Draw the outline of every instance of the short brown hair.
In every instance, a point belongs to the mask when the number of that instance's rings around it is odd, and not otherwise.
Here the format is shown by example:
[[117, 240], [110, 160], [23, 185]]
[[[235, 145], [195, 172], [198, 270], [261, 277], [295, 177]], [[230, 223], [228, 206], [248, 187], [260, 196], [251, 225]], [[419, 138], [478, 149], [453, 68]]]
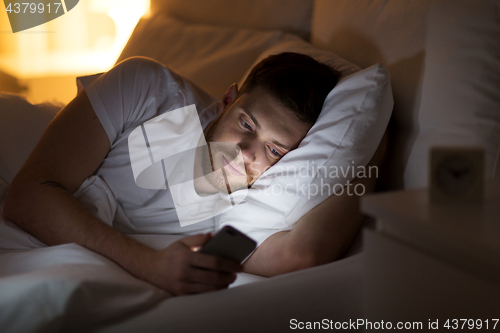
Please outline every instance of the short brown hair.
[[311, 57], [306, 55], [292, 52], [286, 52], [280, 54], [269, 56], [257, 64], [251, 71], [239, 91], [239, 95], [252, 91], [255, 87], [260, 86], [277, 99], [286, 107], [292, 110], [300, 120], [311, 124], [315, 122], [321, 111], [325, 98], [338, 82], [340, 74], [328, 66], [317, 61]]

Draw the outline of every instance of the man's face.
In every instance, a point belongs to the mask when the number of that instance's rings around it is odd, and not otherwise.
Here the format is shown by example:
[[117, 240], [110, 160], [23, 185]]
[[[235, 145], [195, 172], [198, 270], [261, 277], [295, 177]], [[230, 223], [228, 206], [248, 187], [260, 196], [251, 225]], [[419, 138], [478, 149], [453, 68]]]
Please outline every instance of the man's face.
[[[247, 93], [242, 94], [235, 100], [237, 92], [237, 87], [233, 85], [224, 96], [221, 105], [221, 113], [218, 118], [209, 125], [205, 132], [205, 138], [209, 146], [211, 154], [203, 158], [202, 168], [208, 182], [219, 191], [225, 191], [227, 187], [223, 176], [209, 173], [223, 167], [231, 190], [246, 188], [253, 184], [262, 173], [277, 162], [287, 153], [298, 146], [307, 133], [311, 125], [300, 121], [291, 110], [282, 105], [279, 101], [259, 86]], [[235, 159], [238, 152], [236, 145], [240, 148], [242, 159]]]

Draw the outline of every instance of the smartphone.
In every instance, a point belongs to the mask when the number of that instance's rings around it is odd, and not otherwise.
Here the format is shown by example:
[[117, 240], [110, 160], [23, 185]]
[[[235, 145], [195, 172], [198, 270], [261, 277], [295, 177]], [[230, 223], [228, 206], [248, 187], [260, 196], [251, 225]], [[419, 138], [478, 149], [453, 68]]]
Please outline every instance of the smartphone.
[[214, 255], [233, 260], [241, 263], [255, 250], [257, 243], [252, 239], [233, 227], [229, 226], [225, 226], [204, 245], [200, 248], [199, 252], [207, 254]]

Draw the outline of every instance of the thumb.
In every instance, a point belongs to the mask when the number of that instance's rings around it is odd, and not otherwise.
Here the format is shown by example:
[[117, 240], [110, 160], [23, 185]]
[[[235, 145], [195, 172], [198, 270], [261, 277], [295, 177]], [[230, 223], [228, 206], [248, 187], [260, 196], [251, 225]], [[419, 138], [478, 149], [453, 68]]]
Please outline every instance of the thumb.
[[213, 233], [208, 233], [204, 234], [199, 234], [191, 236], [188, 236], [181, 239], [180, 242], [184, 244], [192, 249], [195, 249], [205, 244], [213, 237]]

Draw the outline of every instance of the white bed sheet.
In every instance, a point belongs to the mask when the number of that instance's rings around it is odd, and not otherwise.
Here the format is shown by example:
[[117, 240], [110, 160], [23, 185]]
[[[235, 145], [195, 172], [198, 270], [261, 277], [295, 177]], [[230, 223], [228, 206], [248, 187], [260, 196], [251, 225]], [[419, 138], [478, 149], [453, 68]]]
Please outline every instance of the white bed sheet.
[[[0, 332], [90, 331], [115, 332], [193, 332], [197, 331], [210, 332], [276, 332], [289, 330], [291, 318], [303, 321], [319, 321], [325, 319], [341, 321], [362, 317], [362, 255], [356, 255], [334, 263], [272, 278], [265, 278], [241, 272], [229, 289], [193, 296], [173, 297], [153, 286], [134, 277], [113, 262], [76, 244], [67, 244], [49, 247], [7, 220], [0, 214]], [[135, 239], [156, 248], [163, 248], [181, 237], [164, 235], [133, 235]], [[0, 180], [0, 212], [9, 186]]]
[[271, 332], [288, 332], [293, 326], [291, 321], [295, 319], [299, 322], [347, 322], [363, 317], [362, 299], [363, 295], [362, 273], [363, 265], [363, 253], [329, 264], [270, 278], [265, 281], [248, 284], [230, 289], [198, 295], [168, 299], [159, 303], [148, 311], [101, 329], [97, 332], [106, 333], [141, 332], [236, 332], [240, 333]]

